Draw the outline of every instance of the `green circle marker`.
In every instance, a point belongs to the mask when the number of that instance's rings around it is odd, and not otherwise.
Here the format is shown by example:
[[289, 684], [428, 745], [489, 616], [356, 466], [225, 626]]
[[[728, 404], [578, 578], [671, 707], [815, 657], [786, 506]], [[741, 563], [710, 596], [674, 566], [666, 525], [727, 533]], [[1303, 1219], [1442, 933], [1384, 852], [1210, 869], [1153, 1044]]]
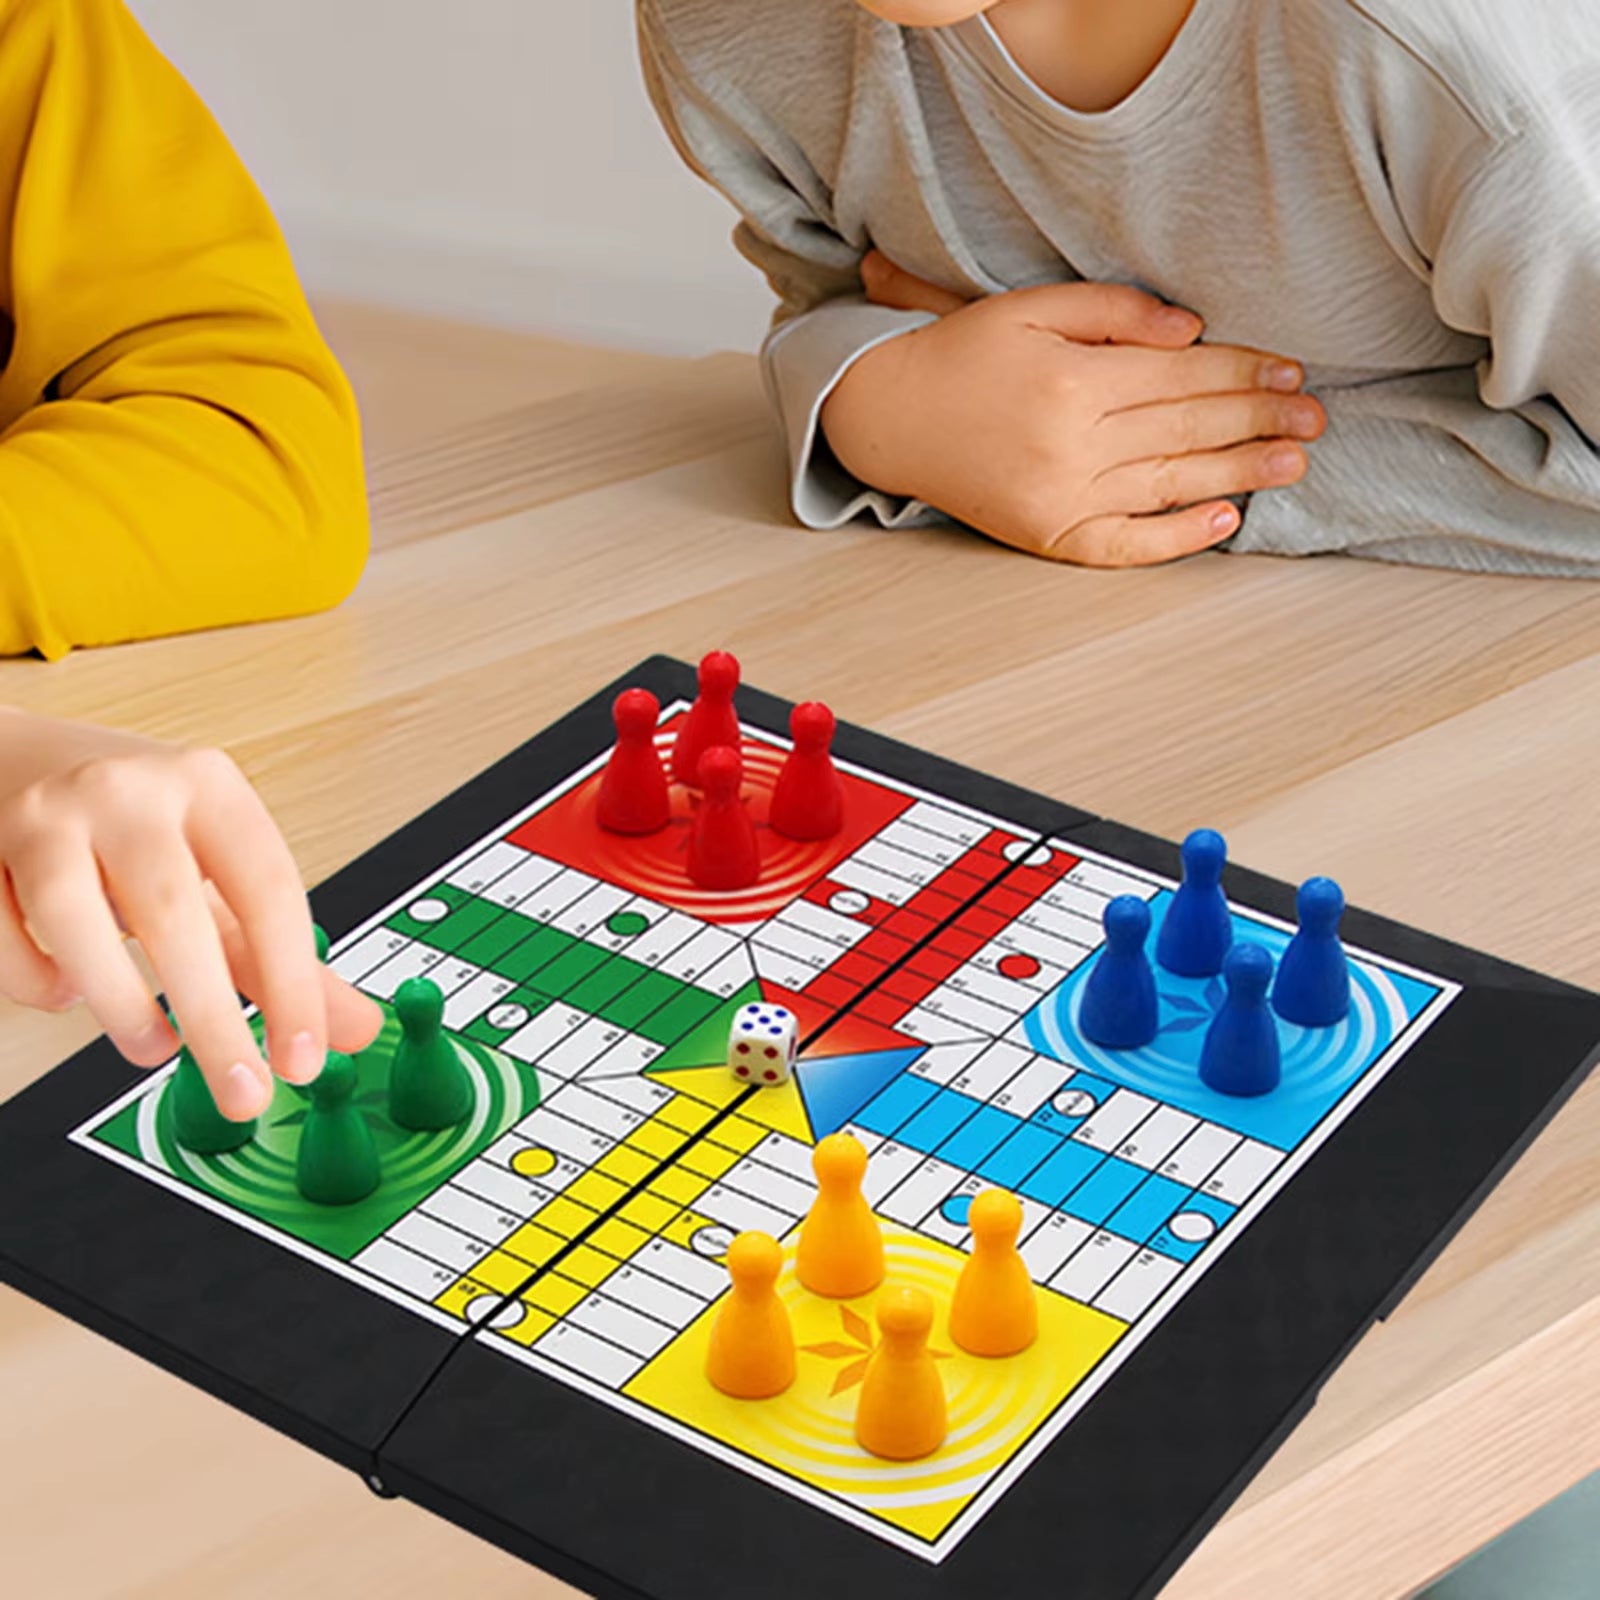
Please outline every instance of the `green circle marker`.
[[605, 926], [607, 931], [614, 936], [621, 938], [632, 938], [646, 931], [650, 925], [649, 918], [642, 913], [635, 911], [618, 911], [609, 918]]

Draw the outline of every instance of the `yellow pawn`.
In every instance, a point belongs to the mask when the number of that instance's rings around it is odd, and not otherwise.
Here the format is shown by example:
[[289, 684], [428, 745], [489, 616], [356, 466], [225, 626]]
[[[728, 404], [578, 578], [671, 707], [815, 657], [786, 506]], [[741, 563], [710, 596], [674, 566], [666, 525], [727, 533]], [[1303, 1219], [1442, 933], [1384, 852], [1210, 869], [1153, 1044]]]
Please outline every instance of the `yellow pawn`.
[[882, 1338], [868, 1365], [858, 1404], [855, 1432], [859, 1444], [876, 1457], [907, 1462], [933, 1454], [944, 1442], [948, 1431], [946, 1400], [942, 1380], [927, 1343], [934, 1319], [934, 1304], [926, 1292], [907, 1286], [887, 1288], [879, 1303], [877, 1317]]
[[1016, 1246], [1024, 1214], [1017, 1198], [1003, 1191], [993, 1188], [977, 1195], [970, 1206], [969, 1224], [973, 1237], [973, 1251], [958, 1280], [951, 1307], [950, 1336], [961, 1349], [976, 1356], [997, 1358], [1016, 1355], [1031, 1346], [1038, 1336], [1038, 1313], [1035, 1286]]
[[814, 1150], [813, 1167], [820, 1188], [802, 1229], [797, 1249], [796, 1272], [802, 1286], [825, 1298], [846, 1299], [869, 1293], [884, 1280], [884, 1254], [880, 1226], [861, 1192], [868, 1160], [863, 1145], [847, 1132], [826, 1136]]
[[720, 1392], [739, 1399], [766, 1399], [784, 1392], [794, 1380], [796, 1369], [795, 1345], [788, 1312], [774, 1289], [782, 1265], [782, 1246], [767, 1233], [751, 1231], [738, 1234], [725, 1257], [733, 1288], [713, 1324], [707, 1356], [707, 1378]]

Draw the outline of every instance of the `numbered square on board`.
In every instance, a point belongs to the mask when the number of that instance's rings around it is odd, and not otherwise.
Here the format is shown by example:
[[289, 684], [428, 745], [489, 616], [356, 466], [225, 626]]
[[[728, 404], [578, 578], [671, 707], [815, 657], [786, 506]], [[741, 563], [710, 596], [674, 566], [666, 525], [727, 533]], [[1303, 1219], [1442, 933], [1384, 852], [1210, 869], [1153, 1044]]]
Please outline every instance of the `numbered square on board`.
[[729, 1068], [740, 1081], [762, 1085], [774, 1085], [788, 1081], [792, 1075], [798, 1048], [797, 1020], [793, 1012], [779, 1005], [757, 1002], [743, 1007], [736, 1013], [730, 1031], [728, 1058]]

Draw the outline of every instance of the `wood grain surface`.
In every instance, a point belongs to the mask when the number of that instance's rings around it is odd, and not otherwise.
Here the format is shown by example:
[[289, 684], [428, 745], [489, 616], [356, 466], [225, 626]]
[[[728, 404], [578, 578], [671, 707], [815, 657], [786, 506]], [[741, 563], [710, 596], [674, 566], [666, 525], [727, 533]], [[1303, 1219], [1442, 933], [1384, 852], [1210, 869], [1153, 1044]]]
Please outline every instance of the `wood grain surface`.
[[[1287, 878], [1331, 872], [1358, 904], [1585, 985], [1600, 986], [1600, 586], [1474, 577], [1346, 562], [1210, 556], [1163, 570], [1111, 575], [1048, 566], [957, 531], [808, 533], [787, 519], [782, 470], [751, 361], [635, 358], [332, 305], [323, 317], [365, 400], [376, 526], [372, 567], [353, 601], [327, 616], [75, 656], [60, 664], [0, 663], [0, 701], [230, 748], [269, 800], [310, 880], [327, 875], [644, 655], [735, 649], [751, 681], [1027, 786], [1169, 836], [1202, 822], [1225, 829], [1237, 859]], [[1303, 1423], [1171, 1585], [1171, 1600], [1386, 1600], [1407, 1595], [1600, 1463], [1600, 1084], [1589, 1083], [1394, 1315], [1364, 1340]], [[0, 1290], [0, 1541], [7, 1592], [27, 1600], [530, 1597], [566, 1591], [415, 1507], [375, 1501], [352, 1476], [14, 1294]], [[0, 1011], [0, 1097], [40, 1075], [94, 1032], [89, 1021]]]

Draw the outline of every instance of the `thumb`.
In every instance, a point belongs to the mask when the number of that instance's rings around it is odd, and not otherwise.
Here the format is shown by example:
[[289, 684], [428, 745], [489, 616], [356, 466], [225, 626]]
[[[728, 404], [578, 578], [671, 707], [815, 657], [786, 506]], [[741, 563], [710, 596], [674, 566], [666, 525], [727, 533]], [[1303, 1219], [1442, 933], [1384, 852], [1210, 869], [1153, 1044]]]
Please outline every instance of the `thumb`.
[[867, 297], [872, 303], [892, 309], [930, 312], [941, 317], [962, 309], [969, 303], [964, 297], [919, 278], [901, 268], [878, 250], [872, 249], [862, 260], [860, 271]]
[[1119, 343], [1177, 350], [1195, 344], [1205, 329], [1201, 317], [1133, 287], [1099, 283], [1066, 283], [1016, 291], [1005, 297], [1009, 305], [1026, 321], [1076, 342], [1091, 344]]

